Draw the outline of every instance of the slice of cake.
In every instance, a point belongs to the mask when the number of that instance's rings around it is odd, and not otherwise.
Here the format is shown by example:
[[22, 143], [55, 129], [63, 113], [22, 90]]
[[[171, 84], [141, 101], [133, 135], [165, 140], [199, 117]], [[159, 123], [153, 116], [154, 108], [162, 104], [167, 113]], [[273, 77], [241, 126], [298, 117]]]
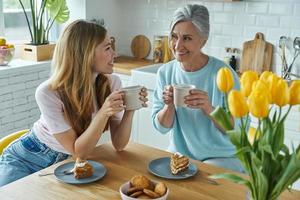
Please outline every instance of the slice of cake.
[[176, 175], [177, 174], [187, 169], [188, 169], [189, 163], [189, 158], [185, 156], [180, 154], [181, 153], [176, 153], [172, 154], [170, 161], [170, 166], [172, 174]]
[[88, 163], [88, 161], [80, 159], [81, 158], [77, 158], [75, 163], [74, 170], [74, 177], [77, 179], [81, 179], [89, 177], [93, 175], [93, 169], [92, 165]]

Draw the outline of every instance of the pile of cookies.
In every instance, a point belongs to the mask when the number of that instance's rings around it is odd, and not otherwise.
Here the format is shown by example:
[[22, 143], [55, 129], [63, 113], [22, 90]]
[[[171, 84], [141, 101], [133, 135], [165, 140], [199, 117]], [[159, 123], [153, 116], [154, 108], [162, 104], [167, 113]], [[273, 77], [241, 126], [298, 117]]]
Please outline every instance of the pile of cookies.
[[132, 177], [130, 181], [130, 187], [127, 192], [127, 195], [134, 198], [143, 199], [153, 199], [161, 197], [167, 192], [167, 188], [165, 184], [162, 182], [154, 183], [144, 175], [137, 175], [133, 177]]

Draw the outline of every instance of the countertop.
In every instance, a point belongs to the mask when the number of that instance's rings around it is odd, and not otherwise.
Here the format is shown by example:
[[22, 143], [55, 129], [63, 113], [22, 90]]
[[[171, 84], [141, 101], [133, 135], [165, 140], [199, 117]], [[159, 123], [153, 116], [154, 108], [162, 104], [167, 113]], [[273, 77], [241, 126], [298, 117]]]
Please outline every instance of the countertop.
[[145, 66], [154, 64], [153, 60], [139, 59], [133, 57], [121, 56], [119, 57], [117, 57], [114, 62], [114, 72], [123, 74], [127, 75], [131, 75], [131, 70], [134, 69]]

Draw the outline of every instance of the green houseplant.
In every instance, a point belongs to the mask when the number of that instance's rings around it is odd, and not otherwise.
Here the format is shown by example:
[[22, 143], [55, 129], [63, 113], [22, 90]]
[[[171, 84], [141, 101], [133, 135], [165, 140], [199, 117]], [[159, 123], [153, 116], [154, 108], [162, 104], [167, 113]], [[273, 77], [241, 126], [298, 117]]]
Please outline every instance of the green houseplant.
[[22, 53], [22, 57], [26, 59], [37, 60], [43, 60], [51, 58], [54, 48], [55, 44], [49, 45], [49, 33], [55, 21], [60, 24], [66, 22], [69, 18], [69, 10], [67, 6], [66, 0], [30, 0], [30, 15], [29, 17], [24, 7], [23, 0], [18, 0], [23, 10], [31, 37], [30, 45], [34, 45], [32, 46], [25, 45]]
[[[32, 21], [31, 23], [24, 7], [22, 0], [19, 0], [24, 13], [30, 34], [31, 38], [31, 44], [35, 45], [48, 44], [49, 42], [48, 38], [49, 36], [49, 32], [54, 23], [54, 22], [61, 23], [66, 22], [69, 18], [69, 11], [65, 0], [41, 0], [39, 5], [37, 0], [30, 0], [30, 9]], [[48, 16], [48, 20], [45, 19], [45, 14], [49, 15]]]
[[[265, 72], [259, 77], [254, 71], [248, 71], [242, 74], [241, 81], [241, 91], [231, 90], [233, 83], [233, 78], [231, 72], [227, 69], [223, 68], [218, 72], [217, 79], [217, 84], [219, 89], [227, 95], [229, 93], [225, 108], [218, 107], [210, 114], [223, 127], [237, 151], [236, 155], [243, 165], [250, 178], [246, 179], [234, 174], [225, 173], [212, 175], [211, 178], [224, 178], [240, 184], [247, 186], [253, 200], [277, 200], [282, 192], [290, 188], [292, 184], [300, 178], [300, 145], [296, 146], [291, 153], [288, 148], [284, 143], [284, 122], [288, 115], [292, 106], [300, 105], [300, 80], [293, 82], [289, 88], [286, 81], [269, 72]], [[258, 126], [254, 133], [252, 142], [247, 134], [249, 118], [249, 114], [258, 119]], [[235, 131], [230, 122], [231, 116], [241, 121], [239, 128]]]

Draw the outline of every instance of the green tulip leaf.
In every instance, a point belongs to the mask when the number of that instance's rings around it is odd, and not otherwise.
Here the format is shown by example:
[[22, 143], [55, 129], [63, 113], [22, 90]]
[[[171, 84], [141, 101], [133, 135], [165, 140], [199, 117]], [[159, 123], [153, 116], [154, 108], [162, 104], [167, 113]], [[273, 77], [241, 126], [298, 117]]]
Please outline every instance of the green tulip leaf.
[[223, 129], [226, 131], [231, 130], [234, 128], [231, 123], [231, 118], [230, 114], [224, 111], [224, 109], [219, 106], [217, 107], [216, 107], [214, 111], [211, 113], [210, 114], [211, 117], [215, 119], [215, 120], [219, 125]]
[[226, 173], [222, 173], [218, 174], [210, 175], [209, 178], [216, 179], [226, 179], [234, 182], [240, 184], [248, 185], [249, 183], [249, 181], [241, 177], [234, 174]]

